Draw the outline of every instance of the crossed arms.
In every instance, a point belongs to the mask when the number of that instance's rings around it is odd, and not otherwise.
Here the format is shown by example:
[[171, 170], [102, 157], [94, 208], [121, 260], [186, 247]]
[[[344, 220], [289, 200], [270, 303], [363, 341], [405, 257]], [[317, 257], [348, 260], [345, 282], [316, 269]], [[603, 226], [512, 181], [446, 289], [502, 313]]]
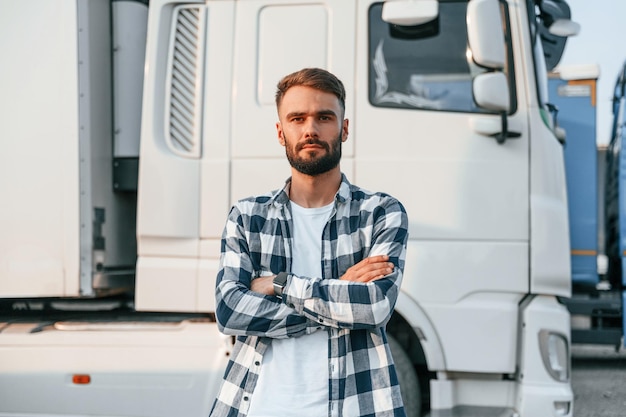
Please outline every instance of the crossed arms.
[[[310, 332], [321, 326], [347, 329], [374, 328], [384, 326], [392, 314], [402, 278], [406, 248], [408, 222], [406, 214], [400, 203], [388, 197], [383, 208], [372, 213], [372, 225], [366, 248], [355, 248], [359, 252], [364, 249], [364, 258], [351, 265], [338, 265], [336, 277], [299, 277], [290, 273], [281, 299], [275, 297], [272, 282], [274, 275], [281, 271], [270, 270], [259, 277], [255, 277], [254, 259], [259, 259], [251, 249], [253, 234], [250, 233], [248, 219], [238, 206], [233, 207], [229, 215], [222, 240], [222, 253], [216, 288], [217, 309], [216, 314], [219, 328], [225, 334], [278, 338], [297, 337]], [[281, 235], [272, 237], [281, 240]]]

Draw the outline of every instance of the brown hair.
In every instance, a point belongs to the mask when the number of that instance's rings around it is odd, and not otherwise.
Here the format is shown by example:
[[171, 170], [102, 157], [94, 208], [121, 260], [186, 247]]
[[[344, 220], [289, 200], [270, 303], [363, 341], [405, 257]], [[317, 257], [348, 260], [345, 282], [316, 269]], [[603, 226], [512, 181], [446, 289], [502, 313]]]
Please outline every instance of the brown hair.
[[326, 92], [334, 94], [340, 102], [341, 108], [345, 110], [345, 99], [346, 95], [343, 83], [333, 74], [323, 69], [317, 68], [306, 68], [288, 75], [281, 79], [277, 85], [277, 89], [275, 97], [277, 107], [279, 107], [284, 95], [289, 88], [296, 86], [302, 86], [314, 88]]

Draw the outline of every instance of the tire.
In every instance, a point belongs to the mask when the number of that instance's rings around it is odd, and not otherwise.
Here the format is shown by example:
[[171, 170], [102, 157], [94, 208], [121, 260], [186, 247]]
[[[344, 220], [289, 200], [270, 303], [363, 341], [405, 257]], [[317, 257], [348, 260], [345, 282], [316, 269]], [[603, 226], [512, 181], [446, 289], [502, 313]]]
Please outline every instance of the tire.
[[416, 371], [408, 355], [397, 341], [392, 336], [387, 334], [388, 341], [394, 361], [396, 371], [400, 385], [401, 393], [407, 417], [421, 417], [421, 395], [418, 376]]

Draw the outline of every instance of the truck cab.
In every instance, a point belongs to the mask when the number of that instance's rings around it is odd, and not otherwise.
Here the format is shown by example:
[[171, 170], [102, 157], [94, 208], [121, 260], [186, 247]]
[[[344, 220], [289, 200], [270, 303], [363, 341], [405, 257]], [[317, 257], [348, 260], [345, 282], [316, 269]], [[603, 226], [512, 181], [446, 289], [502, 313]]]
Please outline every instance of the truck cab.
[[[220, 239], [228, 209], [238, 199], [281, 187], [290, 169], [276, 138], [274, 92], [279, 77], [304, 67], [324, 67], [337, 75], [347, 87], [346, 115], [352, 131], [343, 148], [342, 170], [353, 184], [396, 196], [408, 210], [410, 235], [402, 290], [389, 329], [408, 415], [452, 415], [571, 416], [573, 398], [569, 377], [569, 314], [558, 298], [570, 295], [569, 242], [563, 152], [549, 109], [545, 54], [540, 35], [563, 37], [572, 33], [566, 3], [546, 0], [460, 0], [456, 1], [294, 0], [189, 1], [111, 2], [57, 0], [37, 20], [24, 7], [8, 6], [15, 24], [6, 27], [0, 52], [12, 57], [11, 76], [3, 80], [6, 145], [11, 151], [1, 152], [5, 177], [20, 179], [0, 186], [7, 200], [0, 223], [0, 295], [3, 299], [0, 332], [0, 413], [160, 416], [206, 415], [220, 382], [231, 344], [217, 332], [213, 314], [215, 278], [219, 267]], [[44, 25], [51, 36], [41, 39], [30, 34]], [[49, 66], [45, 72], [37, 65], [44, 56]]]

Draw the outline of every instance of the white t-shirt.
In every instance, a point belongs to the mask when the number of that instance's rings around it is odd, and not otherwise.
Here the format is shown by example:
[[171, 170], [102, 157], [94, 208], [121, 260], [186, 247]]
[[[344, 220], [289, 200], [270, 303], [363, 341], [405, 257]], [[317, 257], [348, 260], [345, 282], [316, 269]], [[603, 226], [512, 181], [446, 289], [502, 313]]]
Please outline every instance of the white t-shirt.
[[[328, 332], [322, 329], [298, 338], [274, 339], [264, 355], [259, 377], [252, 397], [248, 417], [285, 417], [289, 416], [306, 417], [317, 417], [327, 415], [328, 411], [329, 386], [328, 355]], [[321, 277], [321, 244], [323, 230], [330, 216], [334, 203], [318, 208], [304, 208], [291, 202], [293, 221], [293, 257], [291, 273], [301, 277]]]

